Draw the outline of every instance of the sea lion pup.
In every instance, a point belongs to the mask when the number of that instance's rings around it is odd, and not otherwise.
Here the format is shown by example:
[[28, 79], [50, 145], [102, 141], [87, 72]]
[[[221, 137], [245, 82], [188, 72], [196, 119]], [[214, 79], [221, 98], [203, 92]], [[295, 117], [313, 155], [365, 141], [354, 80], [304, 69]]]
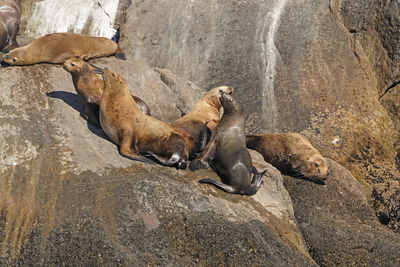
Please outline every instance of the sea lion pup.
[[185, 142], [181, 135], [169, 125], [153, 117], [142, 114], [129, 92], [128, 85], [121, 75], [109, 69], [105, 68], [102, 74], [105, 86], [100, 106], [100, 122], [104, 131], [113, 142], [120, 146], [119, 150], [121, 155], [134, 160], [144, 161], [139, 153], [150, 156], [164, 166], [175, 166], [181, 169], [185, 169], [187, 164], [188, 154]]
[[16, 38], [20, 26], [21, 20], [21, 5], [20, 0], [0, 0], [0, 49], [4, 52], [6, 52], [19, 46], [18, 45]]
[[[71, 74], [74, 86], [80, 101], [83, 107], [83, 111], [82, 114], [85, 119], [95, 125], [100, 126], [99, 117], [99, 107], [103, 93], [104, 87], [104, 81], [95, 73], [102, 73], [102, 70], [96, 66], [77, 58], [73, 58], [65, 61], [63, 64], [63, 68]], [[142, 113], [151, 116], [150, 109], [144, 101], [138, 97], [132, 96]]]
[[308, 140], [302, 135], [298, 133], [280, 133], [276, 134], [246, 135], [246, 146], [249, 148], [257, 151], [263, 155], [265, 161], [271, 164], [285, 174], [295, 176], [303, 176], [318, 184], [324, 184], [326, 178], [329, 173], [328, 169], [328, 165], [325, 159], [318, 150], [314, 148]]
[[202, 151], [206, 144], [212, 132], [220, 120], [220, 110], [222, 106], [220, 99], [222, 93], [225, 92], [229, 94], [233, 93], [233, 88], [226, 86], [220, 86], [209, 90], [193, 107], [187, 114], [173, 122], [171, 126], [178, 130], [184, 138], [188, 149], [190, 158], [194, 158], [196, 154]]
[[205, 179], [198, 181], [201, 183], [207, 183], [212, 184], [221, 189], [227, 192], [245, 195], [254, 195], [258, 190], [262, 182], [265, 171], [259, 174], [252, 164], [252, 160], [245, 144], [245, 119], [239, 104], [233, 98], [230, 94], [222, 92], [221, 101], [224, 109], [224, 113], [219, 123], [212, 134], [209, 142], [201, 154], [200, 157], [191, 162], [190, 167], [191, 170], [206, 168], [211, 164], [213, 168], [221, 177], [223, 184], [211, 179]]
[[79, 58], [83, 60], [87, 60], [93, 58], [106, 57], [114, 54], [118, 58], [125, 59], [125, 56], [119, 47], [118, 44], [111, 40], [103, 37], [95, 37], [73, 33], [55, 33], [43, 36], [35, 40], [29, 44], [12, 50], [7, 54], [3, 56], [3, 61], [11, 65], [27, 65], [39, 63], [52, 63], [59, 64], [70, 58]]

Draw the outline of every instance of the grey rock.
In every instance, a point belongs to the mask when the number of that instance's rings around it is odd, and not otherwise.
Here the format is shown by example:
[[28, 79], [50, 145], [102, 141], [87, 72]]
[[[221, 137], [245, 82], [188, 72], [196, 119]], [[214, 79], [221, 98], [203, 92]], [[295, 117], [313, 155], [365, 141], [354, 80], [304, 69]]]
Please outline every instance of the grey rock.
[[[131, 161], [120, 156], [116, 146], [107, 139], [102, 130], [87, 123], [80, 115], [80, 106], [69, 74], [58, 65], [41, 64], [32, 66], [1, 68], [0, 93], [0, 136], [3, 141], [0, 147], [0, 234], [1, 246], [0, 265], [173, 265], [248, 264], [278, 266], [316, 266], [309, 255], [295, 218], [290, 198], [282, 184], [283, 178], [272, 166], [255, 157], [256, 167], [268, 171], [265, 183], [254, 198], [228, 194], [207, 185], [201, 185], [197, 181], [204, 177], [219, 178], [212, 170], [206, 170], [197, 172], [185, 171]], [[107, 58], [96, 60], [94, 64], [115, 69], [125, 76], [132, 91], [147, 102], [155, 116], [168, 121], [180, 117], [180, 109], [189, 109], [204, 91], [167, 70], [153, 70], [144, 63]], [[180, 99], [179, 94], [186, 97]]]
[[350, 266], [396, 266], [400, 264], [400, 235], [394, 233], [381, 224], [377, 219], [375, 214], [363, 195], [360, 186], [347, 170], [332, 160], [328, 159], [331, 172], [324, 186], [318, 185], [284, 175], [284, 183], [294, 203], [295, 214], [308, 245], [313, 258], [320, 266], [335, 266], [339, 265]]

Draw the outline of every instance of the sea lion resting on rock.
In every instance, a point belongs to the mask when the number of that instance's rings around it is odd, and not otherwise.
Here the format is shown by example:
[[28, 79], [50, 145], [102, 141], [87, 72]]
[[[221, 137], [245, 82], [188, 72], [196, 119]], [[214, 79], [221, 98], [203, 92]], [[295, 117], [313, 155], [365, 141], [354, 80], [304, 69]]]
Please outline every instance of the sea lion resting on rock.
[[121, 59], [125, 59], [125, 56], [119, 47], [118, 44], [111, 40], [103, 37], [94, 37], [80, 34], [70, 33], [55, 33], [43, 36], [35, 40], [30, 44], [12, 50], [7, 54], [3, 56], [3, 61], [11, 65], [27, 65], [46, 62], [49, 63], [62, 63], [66, 60], [72, 58], [78, 58], [85, 60], [113, 55]]
[[329, 172], [327, 163], [318, 150], [314, 148], [308, 140], [302, 135], [298, 133], [282, 133], [278, 134], [246, 135], [246, 146], [249, 148], [257, 151], [263, 155], [265, 161], [271, 164], [281, 171], [282, 173], [294, 176], [304, 176], [317, 183], [323, 184]]
[[100, 106], [100, 122], [104, 131], [113, 142], [120, 146], [120, 154], [130, 159], [148, 162], [150, 160], [140, 156], [139, 153], [151, 156], [161, 164], [165, 166], [175, 166], [178, 168], [185, 169], [187, 164], [188, 154], [185, 142], [181, 135], [169, 125], [155, 118], [142, 114], [134, 100], [131, 96], [126, 82], [121, 75], [111, 70], [105, 68], [102, 74], [105, 86]]
[[[103, 93], [104, 87], [104, 81], [95, 73], [102, 73], [101, 69], [78, 58], [73, 58], [65, 61], [63, 64], [63, 68], [71, 74], [74, 86], [80, 101], [83, 107], [83, 111], [82, 113], [84, 118], [93, 124], [100, 126], [99, 117], [99, 107]], [[142, 113], [151, 116], [150, 109], [144, 101], [138, 97], [132, 96]]]
[[233, 88], [226, 86], [219, 86], [221, 87], [216, 87], [208, 91], [203, 98], [201, 98], [187, 114], [173, 122], [171, 126], [178, 130], [184, 138], [188, 149], [190, 158], [194, 157], [196, 153], [201, 152], [207, 143], [210, 135], [220, 121], [220, 110], [222, 106], [220, 99], [222, 93], [225, 92], [229, 94], [233, 93]]
[[206, 168], [211, 164], [213, 168], [221, 177], [223, 184], [211, 179], [203, 179], [198, 182], [212, 184], [229, 193], [236, 193], [244, 195], [254, 195], [258, 190], [262, 182], [265, 171], [259, 174], [252, 164], [252, 160], [245, 144], [245, 119], [242, 111], [238, 103], [234, 100], [230, 94], [223, 92], [220, 100], [224, 109], [224, 113], [219, 123], [212, 134], [209, 142], [201, 154], [200, 157], [191, 162], [190, 167], [191, 170]]
[[20, 26], [21, 20], [21, 5], [20, 0], [0, 0], [0, 50], [7, 52], [12, 49], [19, 46], [18, 45], [16, 38]]

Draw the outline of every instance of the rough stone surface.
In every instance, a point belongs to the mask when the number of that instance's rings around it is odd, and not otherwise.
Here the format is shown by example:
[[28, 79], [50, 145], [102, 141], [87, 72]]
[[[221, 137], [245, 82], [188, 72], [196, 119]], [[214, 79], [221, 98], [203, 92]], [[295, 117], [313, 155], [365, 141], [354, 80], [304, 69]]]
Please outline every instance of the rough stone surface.
[[[101, 129], [88, 124], [80, 115], [80, 106], [69, 74], [57, 65], [43, 64], [25, 67], [9, 67], [0, 69], [0, 136], [3, 141], [0, 147], [0, 265], [106, 265], [110, 264], [137, 265], [248, 264], [279, 266], [314, 266], [296, 222], [290, 198], [283, 186], [283, 179], [279, 172], [270, 165], [263, 162], [260, 155], [254, 155], [256, 167], [260, 170], [267, 169], [266, 181], [255, 197], [247, 197], [227, 194], [208, 185], [201, 185], [196, 181], [205, 177], [219, 178], [210, 170], [192, 172], [134, 162], [120, 156], [116, 146], [107, 139]], [[133, 61], [123, 62], [108, 58], [95, 61], [97, 65], [116, 69], [126, 76], [131, 89], [148, 103], [154, 115], [166, 120], [181, 116], [177, 104], [182, 109], [189, 108], [203, 91], [166, 70], [153, 70], [144, 64]], [[186, 95], [189, 99], [177, 99], [177, 92]], [[161, 104], [168, 106], [158, 109], [160, 99], [169, 99]], [[155, 100], [146, 96], [159, 96]]]
[[[335, 160], [348, 169], [362, 185], [369, 201], [379, 214], [383, 212], [391, 221], [390, 225], [394, 230], [399, 229], [400, 214], [390, 207], [394, 205], [392, 199], [398, 199], [400, 174], [395, 163], [399, 141], [398, 116], [388, 108], [386, 103], [390, 93], [399, 81], [400, 35], [398, 29], [400, 14], [397, 1], [339, 0], [321, 1], [292, 0], [270, 1], [192, 1], [188, 3], [179, 1], [145, 0], [132, 3], [127, 12], [126, 21], [122, 26], [121, 45], [130, 57], [147, 62], [150, 66], [167, 68], [205, 88], [218, 84], [227, 84], [234, 87], [247, 115], [247, 130], [252, 133], [293, 131], [303, 133], [322, 154]], [[374, 199], [372, 191], [385, 192], [379, 200]]]
[[36, 38], [54, 32], [73, 32], [105, 37], [110, 38], [114, 35], [124, 17], [127, 7], [131, 4], [132, 0], [66, 0], [59, 0], [55, 1], [49, 0], [22, 0], [22, 19], [20, 33], [22, 35]]
[[284, 183], [294, 203], [295, 215], [314, 260], [321, 266], [398, 266], [400, 262], [400, 234], [395, 234], [380, 223], [363, 195], [360, 184], [353, 178], [347, 170], [332, 160], [328, 160], [332, 174], [328, 178], [325, 186], [321, 186], [284, 175]]

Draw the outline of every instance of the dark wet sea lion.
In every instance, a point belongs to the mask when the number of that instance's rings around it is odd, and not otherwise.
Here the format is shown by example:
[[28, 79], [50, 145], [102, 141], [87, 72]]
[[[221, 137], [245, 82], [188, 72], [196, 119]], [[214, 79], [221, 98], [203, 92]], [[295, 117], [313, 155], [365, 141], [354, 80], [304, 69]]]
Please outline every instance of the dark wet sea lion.
[[[74, 86], [83, 108], [82, 114], [84, 118], [93, 124], [100, 126], [99, 117], [99, 107], [103, 93], [104, 87], [104, 81], [95, 73], [102, 73], [101, 69], [82, 60], [77, 58], [73, 58], [65, 61], [63, 64], [63, 68], [71, 74]], [[149, 107], [147, 105], [143, 100], [136, 96], [132, 96], [143, 114], [151, 116]]]
[[298, 133], [279, 133], [275, 134], [246, 135], [246, 146], [249, 148], [257, 151], [263, 155], [265, 161], [271, 164], [285, 174], [295, 176], [304, 176], [317, 183], [323, 184], [329, 174], [328, 165], [325, 159], [318, 150], [314, 148], [308, 140], [302, 135]]
[[0, 49], [4, 52], [6, 52], [19, 46], [18, 45], [16, 38], [20, 26], [21, 20], [21, 5], [20, 0], [0, 0]]
[[31, 43], [25, 46], [19, 47], [12, 50], [2, 58], [5, 62], [11, 65], [27, 65], [39, 63], [50, 63], [61, 64], [66, 60], [72, 58], [79, 58], [83, 60], [87, 60], [93, 58], [106, 57], [114, 54], [118, 58], [125, 59], [125, 56], [117, 43], [109, 39], [101, 37], [96, 37], [73, 33], [55, 33], [43, 36], [35, 40]]
[[105, 68], [102, 74], [105, 86], [100, 106], [100, 122], [104, 131], [113, 142], [120, 146], [120, 154], [126, 157], [134, 160], [145, 161], [141, 155], [145, 154], [150, 156], [164, 166], [174, 166], [178, 168], [185, 169], [187, 164], [188, 154], [185, 142], [181, 135], [169, 125], [153, 117], [142, 114], [129, 92], [128, 85], [122, 76], [111, 70]]
[[220, 110], [222, 106], [220, 99], [222, 92], [231, 93], [233, 92], [233, 88], [226, 86], [220, 86], [212, 89], [207, 92], [204, 97], [199, 100], [187, 114], [173, 122], [171, 126], [180, 132], [185, 139], [190, 158], [193, 158], [197, 153], [202, 151], [206, 144], [212, 132], [220, 120]]
[[223, 92], [220, 100], [224, 108], [224, 113], [219, 123], [212, 134], [209, 142], [201, 154], [200, 157], [191, 162], [190, 167], [191, 170], [206, 168], [211, 164], [212, 168], [221, 176], [222, 183], [216, 181], [211, 179], [203, 179], [198, 182], [212, 184], [221, 189], [227, 192], [245, 195], [254, 195], [258, 190], [262, 182], [265, 171], [259, 174], [252, 164], [252, 160], [245, 144], [245, 119], [243, 113], [239, 104], [233, 99], [232, 95]]

